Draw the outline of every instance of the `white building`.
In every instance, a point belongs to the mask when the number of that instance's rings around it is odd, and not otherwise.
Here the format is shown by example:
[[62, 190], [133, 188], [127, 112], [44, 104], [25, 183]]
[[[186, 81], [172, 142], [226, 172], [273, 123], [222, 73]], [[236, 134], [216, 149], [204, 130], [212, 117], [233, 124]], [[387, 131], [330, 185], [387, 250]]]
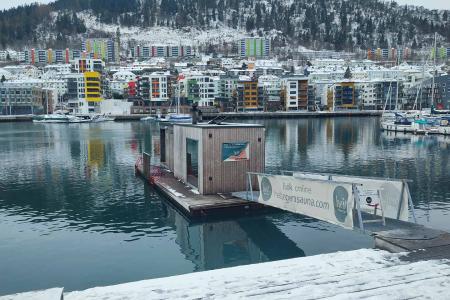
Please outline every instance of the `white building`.
[[147, 76], [149, 81], [149, 87], [150, 101], [155, 102], [162, 102], [167, 101], [169, 100], [168, 81], [168, 80], [170, 76], [170, 72], [154, 72]]
[[110, 92], [113, 94], [117, 94], [122, 95], [124, 94], [124, 90], [128, 87], [128, 82], [120, 80], [110, 80], [109, 83]]
[[48, 72], [52, 71], [58, 74], [67, 74], [71, 73], [71, 68], [73, 67], [69, 64], [53, 64], [49, 65], [46, 65], [44, 68], [44, 72]]
[[308, 103], [308, 78], [303, 76], [295, 76], [291, 77], [283, 78], [282, 85], [284, 90], [285, 96], [285, 109], [289, 111], [290, 110], [307, 109]]
[[111, 115], [129, 115], [131, 112], [131, 107], [134, 103], [121, 100], [113, 99], [109, 99], [102, 101], [100, 104], [100, 111], [102, 114]]
[[188, 99], [192, 101], [197, 102], [199, 106], [213, 106], [216, 98], [219, 94], [219, 77], [206, 75], [202, 72], [194, 71], [187, 74], [181, 83], [184, 89], [184, 93], [182, 92]]
[[4, 77], [4, 79], [9, 80], [13, 79], [13, 75], [9, 72], [5, 70], [0, 68], [0, 79]]
[[38, 78], [42, 73], [37, 67], [30, 65], [12, 65], [10, 66], [5, 66], [3, 69], [7, 71], [13, 75], [17, 78], [22, 78], [26, 77], [31, 78]]
[[68, 98], [67, 108], [71, 114], [83, 114], [88, 113], [88, 106], [85, 100], [85, 82], [83, 74], [69, 74], [65, 76], [67, 82]]
[[103, 60], [99, 59], [79, 59], [74, 62], [74, 67], [75, 71], [79, 73], [90, 72], [99, 72], [101, 73], [105, 67], [105, 63]]
[[378, 104], [379, 104], [377, 100], [379, 98], [377, 92], [376, 82], [374, 81], [361, 81], [356, 84], [358, 89], [359, 89], [359, 95], [360, 103], [367, 109], [375, 109]]
[[113, 80], [116, 81], [122, 81], [127, 83], [131, 81], [135, 81], [136, 79], [136, 75], [133, 73], [129, 71], [125, 70], [121, 70], [113, 74]]

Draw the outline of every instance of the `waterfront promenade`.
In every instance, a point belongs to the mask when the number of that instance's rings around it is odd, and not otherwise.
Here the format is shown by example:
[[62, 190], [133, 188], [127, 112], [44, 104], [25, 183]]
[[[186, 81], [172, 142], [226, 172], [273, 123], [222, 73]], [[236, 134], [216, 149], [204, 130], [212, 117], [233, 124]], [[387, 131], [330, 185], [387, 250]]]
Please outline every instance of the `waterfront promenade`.
[[[64, 300], [92, 300], [101, 299], [105, 300], [144, 299], [304, 299], [407, 299], [413, 298], [428, 299], [445, 299], [450, 294], [450, 265], [448, 260], [408, 261], [406, 254], [393, 254], [380, 250], [363, 249], [352, 251], [334, 253], [216, 270], [122, 284], [64, 293]], [[49, 300], [60, 299], [56, 289], [33, 294], [19, 294], [0, 298], [0, 300], [45, 299]]]
[[[293, 118], [316, 118], [339, 117], [352, 117], [375, 116], [381, 116], [382, 111], [359, 111], [349, 110], [347, 111], [343, 110], [334, 112], [324, 111], [316, 112], [300, 111], [282, 112], [284, 111], [276, 112], [253, 112], [219, 113], [205, 113], [202, 117], [206, 120], [210, 120], [219, 117], [219, 118], [240, 119], [252, 119], [256, 118], [260, 119]], [[0, 115], [0, 122], [32, 122], [32, 115]], [[110, 115], [117, 121], [139, 121], [141, 118], [149, 116], [148, 114], [134, 114], [132, 115]]]

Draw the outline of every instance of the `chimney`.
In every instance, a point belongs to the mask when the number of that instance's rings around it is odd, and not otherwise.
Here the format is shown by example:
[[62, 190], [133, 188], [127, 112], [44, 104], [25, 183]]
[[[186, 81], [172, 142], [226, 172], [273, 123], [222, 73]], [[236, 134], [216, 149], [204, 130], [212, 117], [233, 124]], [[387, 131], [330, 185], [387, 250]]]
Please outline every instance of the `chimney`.
[[194, 124], [194, 125], [198, 123], [198, 103], [193, 103], [191, 111], [192, 115], [192, 124]]

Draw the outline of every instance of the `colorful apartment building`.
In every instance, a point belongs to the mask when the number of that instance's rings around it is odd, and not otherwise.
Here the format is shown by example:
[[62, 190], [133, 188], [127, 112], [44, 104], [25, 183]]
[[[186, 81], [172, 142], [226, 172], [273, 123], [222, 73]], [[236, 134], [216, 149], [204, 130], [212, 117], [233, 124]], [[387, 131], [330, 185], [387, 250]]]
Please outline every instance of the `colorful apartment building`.
[[86, 97], [85, 98], [87, 102], [98, 102], [102, 101], [101, 77], [100, 73], [96, 72], [85, 72], [84, 74], [85, 86], [85, 93]]
[[237, 90], [237, 96], [238, 98], [237, 103], [237, 107], [238, 111], [252, 111], [261, 109], [261, 108], [258, 102], [258, 81], [249, 77], [247, 78], [242, 78], [238, 81]]
[[354, 81], [344, 81], [334, 84], [334, 108], [349, 109], [353, 109], [357, 108], [358, 92]]
[[266, 38], [256, 38], [252, 37], [250, 38], [245, 38], [240, 40], [238, 45], [239, 51], [241, 57], [269, 57], [271, 54], [271, 40]]
[[120, 47], [119, 43], [117, 39], [103, 38], [99, 39], [87, 39], [82, 42], [82, 50], [84, 54], [85, 58], [100, 59], [106, 62], [111, 63], [120, 63]]
[[66, 76], [67, 84], [68, 110], [74, 114], [87, 114], [100, 112], [100, 102], [103, 101], [102, 93], [101, 74], [97, 72], [85, 72], [81, 74], [69, 74]]
[[67, 64], [79, 55], [79, 51], [73, 51], [68, 48], [64, 49], [36, 49], [32, 48], [34, 49], [26, 50], [20, 53], [20, 62], [24, 62], [33, 65], [63, 64]]
[[130, 53], [133, 58], [141, 58], [143, 59], [155, 57], [171, 57], [175, 58], [180, 57], [187, 57], [194, 56], [195, 52], [193, 47], [188, 45], [180, 45], [176, 46], [164, 45], [137, 45], [131, 48]]
[[385, 48], [376, 48], [368, 49], [367, 52], [367, 59], [372, 60], [382, 61], [389, 60], [394, 61], [398, 59], [401, 60], [405, 60], [409, 59], [412, 55], [412, 51], [410, 48], [406, 47], [407, 48], [393, 48], [389, 49]]
[[77, 59], [75, 62], [75, 71], [79, 73], [90, 72], [95, 72], [102, 73], [104, 69], [105, 65], [104, 61], [100, 59], [90, 59], [80, 58], [82, 59]]
[[166, 102], [170, 100], [170, 88], [169, 90], [170, 82], [170, 72], [154, 72], [149, 75], [140, 76], [136, 80], [136, 86], [135, 88], [137, 97], [139, 97], [146, 101], [150, 101], [151, 106], [161, 106]]

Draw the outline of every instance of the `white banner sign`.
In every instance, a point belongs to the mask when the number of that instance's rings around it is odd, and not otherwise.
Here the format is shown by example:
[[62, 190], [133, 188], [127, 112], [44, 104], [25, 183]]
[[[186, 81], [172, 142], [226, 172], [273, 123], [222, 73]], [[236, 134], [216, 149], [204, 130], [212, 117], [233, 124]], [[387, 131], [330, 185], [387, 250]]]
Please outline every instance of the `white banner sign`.
[[375, 205], [379, 204], [381, 201], [381, 207], [378, 205], [377, 215], [381, 216], [381, 208], [383, 209], [384, 215], [387, 218], [397, 219], [404, 221], [408, 221], [409, 215], [408, 203], [409, 197], [408, 191], [405, 187], [403, 181], [395, 181], [374, 179], [343, 176], [337, 176], [333, 175], [331, 180], [361, 184], [358, 187], [361, 210], [369, 213], [373, 213]]
[[258, 179], [260, 191], [258, 202], [285, 210], [301, 214], [332, 223], [348, 228], [353, 228], [353, 207], [354, 203], [352, 189], [352, 184], [340, 183], [331, 181], [306, 179], [289, 176], [270, 176], [258, 175]]

